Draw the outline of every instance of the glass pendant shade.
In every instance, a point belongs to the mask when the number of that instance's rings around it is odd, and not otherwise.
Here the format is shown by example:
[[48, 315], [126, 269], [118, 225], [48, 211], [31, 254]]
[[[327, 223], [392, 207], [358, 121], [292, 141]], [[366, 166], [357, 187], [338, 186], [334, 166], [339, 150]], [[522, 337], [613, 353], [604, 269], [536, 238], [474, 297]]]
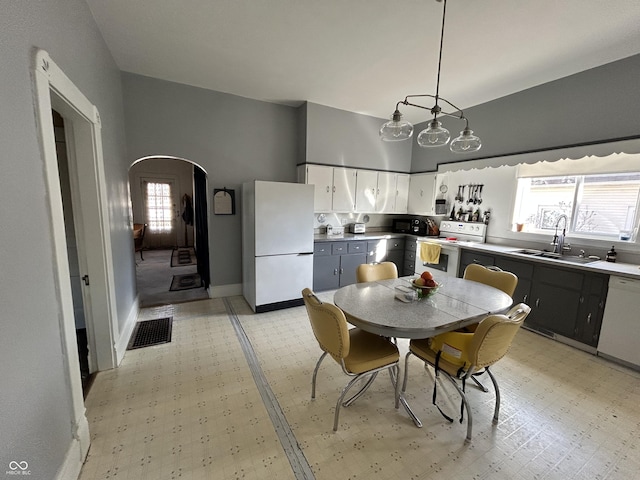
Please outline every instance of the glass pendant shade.
[[391, 120], [387, 122], [380, 128], [379, 133], [380, 136], [383, 141], [400, 141], [408, 139], [413, 135], [413, 126], [411, 123], [402, 120], [402, 115], [397, 109], [392, 116]]
[[428, 128], [420, 132], [417, 138], [418, 145], [422, 147], [438, 147], [447, 144], [450, 138], [450, 134], [448, 130], [442, 126], [441, 122], [434, 119], [429, 124]]
[[460, 135], [452, 141], [450, 146], [450, 150], [455, 153], [468, 153], [478, 151], [481, 147], [481, 141], [478, 136], [473, 135], [473, 131], [467, 128], [465, 128], [460, 134]]

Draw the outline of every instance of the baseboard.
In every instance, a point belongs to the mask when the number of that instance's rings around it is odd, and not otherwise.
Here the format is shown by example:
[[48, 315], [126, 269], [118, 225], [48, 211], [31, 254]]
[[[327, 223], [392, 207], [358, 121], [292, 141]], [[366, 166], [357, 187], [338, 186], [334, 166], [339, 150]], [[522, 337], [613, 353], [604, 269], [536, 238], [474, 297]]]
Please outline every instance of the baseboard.
[[81, 418], [77, 420], [74, 426], [74, 435], [68, 449], [63, 463], [55, 476], [55, 480], [77, 480], [79, 477], [89, 449], [90, 442], [89, 425], [84, 413]]
[[134, 328], [138, 317], [140, 307], [139, 306], [139, 296], [137, 295], [134, 300], [129, 313], [124, 327], [120, 334], [116, 344], [116, 361], [118, 366], [119, 366], [126, 352], [127, 347]]
[[242, 295], [242, 284], [231, 284], [227, 285], [213, 286], [211, 284], [209, 287], [209, 298], [218, 298], [225, 297]]

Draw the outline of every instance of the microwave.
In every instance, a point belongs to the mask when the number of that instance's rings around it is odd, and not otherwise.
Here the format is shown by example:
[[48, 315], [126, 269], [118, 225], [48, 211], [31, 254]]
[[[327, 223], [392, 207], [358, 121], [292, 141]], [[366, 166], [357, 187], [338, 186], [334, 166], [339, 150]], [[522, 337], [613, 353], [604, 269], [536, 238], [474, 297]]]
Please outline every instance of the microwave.
[[393, 219], [392, 226], [392, 231], [395, 233], [403, 233], [416, 235], [423, 236], [427, 235], [427, 225], [425, 221], [418, 218], [411, 218], [407, 219]]

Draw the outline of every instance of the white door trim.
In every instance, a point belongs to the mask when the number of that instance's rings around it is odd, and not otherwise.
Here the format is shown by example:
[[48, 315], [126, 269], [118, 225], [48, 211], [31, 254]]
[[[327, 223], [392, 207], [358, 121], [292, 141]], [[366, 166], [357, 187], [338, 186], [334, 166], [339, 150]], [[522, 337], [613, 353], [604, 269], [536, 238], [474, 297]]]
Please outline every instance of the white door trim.
[[[60, 325], [63, 359], [67, 373], [66, 377], [71, 397], [71, 408], [72, 442], [65, 460], [58, 473], [58, 478], [74, 478], [78, 476], [89, 447], [90, 439], [84, 404], [76, 342], [75, 326], [63, 211], [52, 117], [53, 106], [67, 119], [71, 119], [74, 145], [78, 162], [73, 162], [82, 169], [79, 186], [82, 203], [83, 229], [91, 287], [91, 318], [94, 334], [97, 340], [95, 347], [99, 371], [117, 367], [117, 360], [114, 339], [118, 338], [113, 267], [109, 219], [107, 209], [106, 188], [102, 150], [100, 117], [97, 109], [51, 59], [46, 51], [37, 49], [33, 58], [33, 86], [36, 118], [45, 173], [45, 178], [49, 207], [55, 281], [58, 300], [58, 311], [51, 314], [57, 316]], [[93, 172], [89, 177], [86, 172]]]

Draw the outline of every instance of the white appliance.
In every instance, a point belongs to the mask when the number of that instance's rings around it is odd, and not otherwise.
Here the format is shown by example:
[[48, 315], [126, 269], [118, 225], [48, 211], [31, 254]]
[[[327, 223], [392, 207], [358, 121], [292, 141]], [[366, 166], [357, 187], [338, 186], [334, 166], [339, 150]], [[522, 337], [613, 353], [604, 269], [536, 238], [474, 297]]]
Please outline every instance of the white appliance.
[[614, 276], [610, 276], [609, 285], [597, 350], [599, 355], [604, 354], [603, 356], [621, 360], [636, 367], [640, 367], [640, 323], [637, 312], [640, 289], [640, 280]]
[[364, 223], [352, 223], [349, 228], [350, 232], [354, 234], [363, 234], [366, 232], [366, 228]]
[[303, 304], [301, 290], [313, 285], [313, 228], [314, 186], [305, 184], [261, 181], [243, 183], [242, 196], [242, 217], [243, 295], [253, 310], [257, 313], [279, 309]]
[[[415, 269], [415, 273], [419, 275], [428, 270], [437, 277], [443, 274], [451, 276], [457, 276], [460, 255], [459, 254], [460, 246], [471, 243], [485, 243], [486, 239], [486, 231], [487, 225], [483, 223], [451, 221], [444, 220], [440, 224], [438, 237], [423, 237], [418, 239], [417, 245]], [[421, 242], [426, 242], [437, 243], [441, 246], [440, 261], [438, 264], [430, 264], [426, 263], [421, 260]]]

